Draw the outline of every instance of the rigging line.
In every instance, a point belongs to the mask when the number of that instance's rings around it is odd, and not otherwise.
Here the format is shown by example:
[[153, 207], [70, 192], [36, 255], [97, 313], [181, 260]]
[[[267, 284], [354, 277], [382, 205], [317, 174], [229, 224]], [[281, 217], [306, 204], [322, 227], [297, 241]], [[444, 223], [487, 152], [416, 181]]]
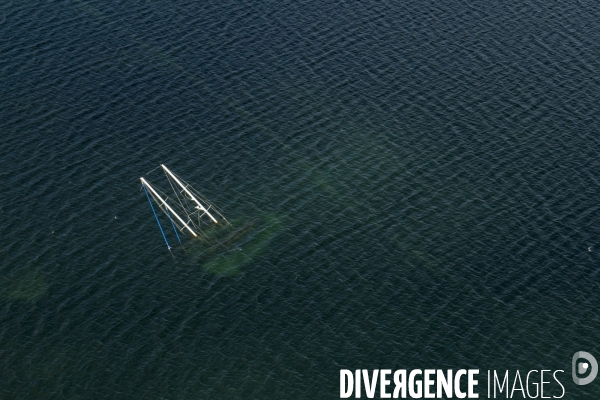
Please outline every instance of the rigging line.
[[188, 183], [179, 177], [177, 178], [182, 181], [190, 191], [191, 191], [201, 200], [205, 203], [208, 204], [207, 210], [211, 208], [212, 206], [213, 211], [217, 213], [228, 225], [232, 225], [231, 224], [224, 216], [221, 210], [211, 202], [204, 196], [198, 191], [195, 189]]
[[159, 227], [164, 239], [169, 251], [171, 251], [171, 248], [168, 242], [165, 234], [159, 220], [149, 195], [144, 184], [142, 186], [150, 203], [152, 210], [157, 221]]
[[165, 170], [165, 174], [168, 180], [170, 185], [174, 192], [182, 208], [188, 215], [189, 218], [189, 214], [180, 199], [172, 183], [170, 178], [166, 172]]
[[[174, 222], [173, 218], [170, 215], [168, 209], [165, 205], [163, 205], [159, 198], [156, 197], [154, 193], [151, 192], [150, 194], [154, 200], [158, 203], [159, 207], [164, 213], [168, 215], [172, 222]], [[164, 193], [163, 193], [158, 189], [154, 189], [160, 192], [165, 197], [165, 201], [170, 199], [168, 198], [171, 198]], [[187, 210], [183, 207], [182, 210], [178, 210], [184, 212], [188, 218], [189, 220], [189, 215], [187, 214]], [[182, 226], [181, 230], [185, 229]]]
[[153, 169], [146, 174], [147, 175], [148, 175], [155, 170], [159, 168], [160, 167], [157, 167]]
[[[187, 188], [187, 184], [186, 187], [185, 187], [180, 190], [179, 189], [179, 194], [182, 194], [182, 198], [184, 199], [186, 206], [194, 210], [196, 209], [196, 205], [192, 204], [191, 206], [188, 200], [191, 200], [191, 198], [185, 194], [185, 189]], [[172, 187], [172, 183], [171, 179], [174, 178], [168, 175], [166, 170], [165, 169], [165, 174], [166, 174]], [[181, 179], [171, 172], [173, 176], [180, 180], [182, 180]], [[193, 212], [188, 214], [190, 215], [195, 213], [196, 211]], [[186, 183], [185, 181], [182, 182]]]
[[188, 205], [187, 200], [189, 197], [184, 194], [185, 190], [188, 189], [189, 189], [189, 184], [175, 174], [171, 171], [169, 172], [174, 175], [171, 178], [165, 169], [165, 173], [170, 182], [173, 177], [177, 178], [180, 181], [184, 184], [179, 192], [186, 201], [186, 205], [187, 203]]
[[183, 246], [183, 245], [181, 241], [180, 236], [179, 236], [176, 228], [172, 218], [171, 217], [169, 210], [167, 208], [167, 215], [168, 215], [171, 222], [174, 230], [176, 234], [178, 240], [181, 245]]

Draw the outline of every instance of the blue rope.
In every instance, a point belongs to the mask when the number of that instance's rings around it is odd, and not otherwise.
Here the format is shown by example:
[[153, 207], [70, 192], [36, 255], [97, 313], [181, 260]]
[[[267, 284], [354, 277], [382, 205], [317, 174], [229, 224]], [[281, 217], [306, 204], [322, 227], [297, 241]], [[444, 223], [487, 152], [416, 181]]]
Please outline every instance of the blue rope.
[[170, 247], [165, 234], [159, 220], [154, 208], [152, 202], [148, 193], [146, 189], [145, 185], [142, 185], [143, 188], [149, 201], [153, 212], [157, 221], [159, 227], [169, 251], [171, 251], [171, 247]]
[[166, 209], [168, 215], [172, 224], [174, 230], [178, 239], [179, 243], [182, 245], [181, 239], [180, 238], [178, 234], [178, 232], [172, 218], [171, 219], [170, 213], [168, 209]]

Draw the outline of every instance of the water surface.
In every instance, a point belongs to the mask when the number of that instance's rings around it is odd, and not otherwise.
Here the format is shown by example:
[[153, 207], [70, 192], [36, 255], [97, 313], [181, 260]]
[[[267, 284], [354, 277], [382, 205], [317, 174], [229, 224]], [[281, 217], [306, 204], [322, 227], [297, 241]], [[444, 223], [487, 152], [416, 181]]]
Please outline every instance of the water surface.
[[[331, 1], [233, 2], [69, 0], [37, 2], [15, 1], [0, 4], [0, 235], [0, 373], [2, 398], [338, 399], [340, 368], [402, 368], [565, 369], [564, 383], [570, 398], [598, 398], [599, 384], [578, 388], [569, 381], [571, 355], [579, 349], [600, 355], [598, 256], [600, 252], [599, 182], [600, 6], [595, 1], [512, 1], [502, 3]], [[140, 175], [161, 181], [158, 165], [163, 162], [221, 207], [229, 219], [272, 215], [283, 221], [276, 237], [232, 277], [174, 261], [166, 249], [139, 183]]]

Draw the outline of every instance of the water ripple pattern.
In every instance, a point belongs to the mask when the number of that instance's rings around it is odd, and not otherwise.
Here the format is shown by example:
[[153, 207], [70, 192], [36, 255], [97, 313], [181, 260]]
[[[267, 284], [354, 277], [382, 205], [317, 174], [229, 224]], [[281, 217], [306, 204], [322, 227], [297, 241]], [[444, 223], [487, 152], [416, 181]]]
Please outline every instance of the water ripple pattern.
[[[0, 217], [0, 397], [4, 399], [121, 398], [196, 399], [338, 399], [340, 368], [391, 368], [570, 369], [571, 355], [579, 349], [600, 355], [599, 293], [600, 215], [600, 4], [594, 1], [510, 0], [505, 2], [429, 1], [141, 1], [60, 0], [40, 2], [7, 1], [0, 4]], [[242, 220], [262, 215], [278, 216], [279, 234], [234, 276], [221, 276], [174, 260], [166, 250], [138, 180], [164, 162], [222, 208], [227, 217]], [[599, 398], [599, 384], [576, 389], [567, 376], [563, 381], [570, 398]]]

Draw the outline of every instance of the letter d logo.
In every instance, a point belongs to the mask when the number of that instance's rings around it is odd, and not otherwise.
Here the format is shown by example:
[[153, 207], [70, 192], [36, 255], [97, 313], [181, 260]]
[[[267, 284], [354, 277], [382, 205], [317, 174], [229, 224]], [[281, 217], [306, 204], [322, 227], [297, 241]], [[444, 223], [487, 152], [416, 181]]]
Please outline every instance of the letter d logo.
[[[588, 384], [593, 381], [596, 377], [598, 373], [598, 365], [597, 361], [594, 356], [587, 352], [583, 351], [579, 351], [574, 354], [572, 361], [572, 377], [575, 384], [580, 385], [584, 385]], [[588, 377], [580, 378], [576, 375], [585, 373], [591, 364], [591, 371]], [[588, 361], [577, 364], [577, 360], [581, 358], [582, 358]]]

